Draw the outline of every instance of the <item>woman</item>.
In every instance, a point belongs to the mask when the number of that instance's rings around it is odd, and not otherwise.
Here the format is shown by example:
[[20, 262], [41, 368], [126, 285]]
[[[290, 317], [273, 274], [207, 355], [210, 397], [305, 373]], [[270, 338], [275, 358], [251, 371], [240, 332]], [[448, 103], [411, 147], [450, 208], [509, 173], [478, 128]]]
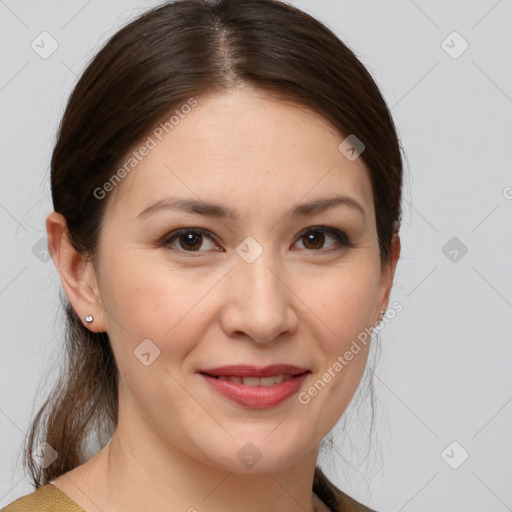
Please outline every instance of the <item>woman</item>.
[[[62, 120], [52, 159], [51, 185], [54, 208], [46, 223], [50, 251], [66, 294], [68, 371], [35, 419], [27, 441], [26, 462], [37, 490], [5, 507], [5, 512], [37, 509], [103, 511], [111, 510], [266, 511], [370, 511], [333, 485], [316, 465], [320, 442], [343, 415], [362, 378], [370, 344], [365, 334], [378, 324], [387, 308], [400, 248], [399, 237], [402, 160], [394, 123], [373, 79], [351, 51], [324, 25], [297, 9], [276, 0], [179, 0], [150, 10], [115, 34], [88, 66], [73, 91]], [[93, 438], [101, 448], [89, 458], [86, 444]]]

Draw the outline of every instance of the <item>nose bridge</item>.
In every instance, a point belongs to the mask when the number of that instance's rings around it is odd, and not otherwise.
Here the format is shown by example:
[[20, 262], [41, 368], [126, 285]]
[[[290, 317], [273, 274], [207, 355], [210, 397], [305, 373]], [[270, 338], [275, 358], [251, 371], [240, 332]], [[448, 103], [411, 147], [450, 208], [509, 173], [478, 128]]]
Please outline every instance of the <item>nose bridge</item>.
[[268, 304], [268, 309], [277, 307], [279, 303], [283, 303], [286, 299], [286, 295], [282, 281], [277, 277], [284, 271], [276, 251], [271, 250], [270, 243], [264, 247], [260, 243], [258, 247], [249, 243], [249, 253], [250, 257], [244, 257], [243, 250], [248, 248], [242, 245], [237, 250], [239, 258], [235, 266], [235, 273], [240, 282], [245, 284], [247, 293], [247, 299], [256, 302], [261, 301], [261, 306], [260, 311], [264, 309], [265, 304]]
[[259, 343], [271, 341], [282, 332], [293, 328], [295, 315], [293, 314], [290, 291], [284, 283], [283, 266], [277, 251], [271, 250], [270, 244], [260, 244], [253, 239], [241, 244], [237, 249], [237, 255], [232, 273], [229, 296], [230, 312], [224, 325], [231, 331], [244, 332]]

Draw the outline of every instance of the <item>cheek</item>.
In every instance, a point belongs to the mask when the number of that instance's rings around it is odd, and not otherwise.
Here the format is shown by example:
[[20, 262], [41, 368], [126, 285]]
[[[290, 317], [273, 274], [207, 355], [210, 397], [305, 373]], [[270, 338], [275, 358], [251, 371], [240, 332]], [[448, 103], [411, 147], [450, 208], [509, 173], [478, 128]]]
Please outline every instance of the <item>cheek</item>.
[[[366, 265], [362, 263], [349, 269], [324, 282], [319, 282], [308, 296], [308, 302], [317, 317], [314, 321], [318, 325], [323, 325], [322, 336], [317, 333], [316, 340], [324, 359], [322, 367], [319, 371], [319, 381], [309, 395], [310, 399], [316, 401], [319, 414], [329, 416], [327, 423], [342, 412], [347, 406], [358, 386], [366, 366], [371, 339], [371, 328], [375, 319], [373, 317], [377, 300], [378, 282], [379, 274], [374, 265]], [[333, 404], [333, 408], [321, 409], [319, 404], [326, 399]], [[312, 397], [324, 396], [316, 400]]]
[[345, 340], [349, 337], [355, 337], [366, 328], [373, 325], [373, 317], [378, 298], [378, 287], [379, 273], [373, 265], [365, 265], [362, 261], [360, 265], [354, 265], [338, 272], [333, 272], [326, 274], [324, 279], [316, 283], [313, 290], [304, 288], [302, 294], [306, 299], [311, 308], [326, 325], [330, 334], [336, 339], [336, 334], [342, 334], [341, 339]]
[[[166, 260], [156, 262], [147, 253], [141, 252], [122, 257], [114, 261], [106, 259], [102, 269], [102, 296], [107, 314], [107, 330], [118, 361], [122, 368], [131, 368], [134, 360], [133, 352], [143, 340], [150, 339], [156, 346], [162, 356], [172, 344], [172, 360], [177, 366], [196, 340], [202, 336], [208, 310], [212, 310], [211, 299], [208, 293], [219, 279], [219, 275], [192, 270], [178, 269], [167, 264]], [[161, 364], [165, 357], [161, 357], [154, 362]], [[168, 353], [165, 362], [169, 363]]]
[[[212, 270], [199, 267], [189, 269], [172, 265], [164, 250], [156, 257], [152, 256], [158, 249], [141, 249], [125, 248], [114, 253], [112, 248], [123, 246], [119, 241], [110, 244], [104, 249], [104, 254], [116, 254], [116, 258], [104, 258], [101, 270], [102, 294], [108, 319], [108, 330], [113, 346], [122, 342], [124, 351], [132, 355], [133, 349], [147, 338], [153, 340], [161, 351], [165, 350], [170, 340], [180, 339], [180, 343], [173, 343], [173, 359], [177, 360], [192, 348], [193, 340], [199, 340], [216, 310], [222, 309], [224, 300], [223, 293], [229, 294], [221, 282], [225, 269]], [[299, 309], [298, 316], [306, 318], [303, 327], [321, 347], [324, 357], [329, 360], [346, 350], [350, 343], [371, 323], [377, 296], [378, 266], [368, 251], [355, 252], [337, 267], [312, 267], [300, 270], [291, 270], [286, 279], [293, 292], [288, 299]], [[125, 350], [128, 342], [132, 350]]]
[[[161, 329], [171, 328], [173, 318], [178, 317], [187, 309], [187, 304], [193, 297], [197, 288], [190, 281], [194, 278], [191, 274], [166, 265], [166, 260], [156, 262], [150, 251], [155, 251], [159, 249], [148, 249], [142, 250], [126, 249], [119, 258], [106, 260], [102, 269], [103, 295], [107, 306], [118, 321], [124, 325], [135, 327], [140, 325], [142, 329], [151, 325], [156, 328], [160, 325]], [[155, 324], [156, 319], [160, 319], [160, 323]]]

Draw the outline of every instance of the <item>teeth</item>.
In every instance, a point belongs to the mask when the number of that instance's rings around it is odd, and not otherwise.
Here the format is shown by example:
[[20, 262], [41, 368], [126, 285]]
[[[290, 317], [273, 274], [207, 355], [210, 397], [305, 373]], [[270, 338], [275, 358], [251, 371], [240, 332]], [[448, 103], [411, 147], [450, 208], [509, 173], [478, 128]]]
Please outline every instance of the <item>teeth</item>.
[[255, 385], [266, 386], [272, 386], [278, 383], [277, 378], [281, 376], [270, 376], [268, 377], [267, 377], [256, 379], [256, 381], [260, 381], [255, 384]]
[[260, 379], [256, 377], [245, 377], [241, 378], [243, 384], [249, 386], [259, 386], [260, 384]]
[[249, 386], [258, 386], [267, 387], [275, 385], [292, 378], [292, 375], [275, 375], [277, 376], [272, 376], [260, 378], [256, 377], [225, 376], [218, 376], [217, 378], [220, 380], [228, 380], [235, 383], [239, 384], [243, 384]]

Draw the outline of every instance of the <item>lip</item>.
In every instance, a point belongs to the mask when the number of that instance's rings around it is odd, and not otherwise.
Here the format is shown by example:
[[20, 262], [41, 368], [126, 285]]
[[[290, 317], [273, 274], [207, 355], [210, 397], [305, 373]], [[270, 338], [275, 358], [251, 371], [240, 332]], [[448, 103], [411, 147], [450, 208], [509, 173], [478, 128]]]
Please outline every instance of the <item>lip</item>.
[[231, 365], [208, 369], [204, 369], [196, 370], [200, 373], [216, 377], [223, 375], [229, 376], [252, 377], [267, 377], [275, 375], [283, 375], [281, 374], [296, 376], [308, 371], [309, 369], [287, 364], [275, 364], [264, 367], [258, 367], [251, 365]]
[[[223, 396], [238, 404], [248, 408], [257, 409], [263, 409], [276, 406], [297, 392], [300, 388], [303, 382], [311, 372], [307, 369], [289, 365], [273, 365], [264, 367], [245, 366], [226, 366], [214, 369], [202, 370], [199, 373], [213, 389]], [[280, 374], [294, 375], [290, 379], [271, 386], [251, 386], [235, 383], [228, 380], [220, 380], [214, 377], [221, 375], [247, 377], [266, 377]]]

